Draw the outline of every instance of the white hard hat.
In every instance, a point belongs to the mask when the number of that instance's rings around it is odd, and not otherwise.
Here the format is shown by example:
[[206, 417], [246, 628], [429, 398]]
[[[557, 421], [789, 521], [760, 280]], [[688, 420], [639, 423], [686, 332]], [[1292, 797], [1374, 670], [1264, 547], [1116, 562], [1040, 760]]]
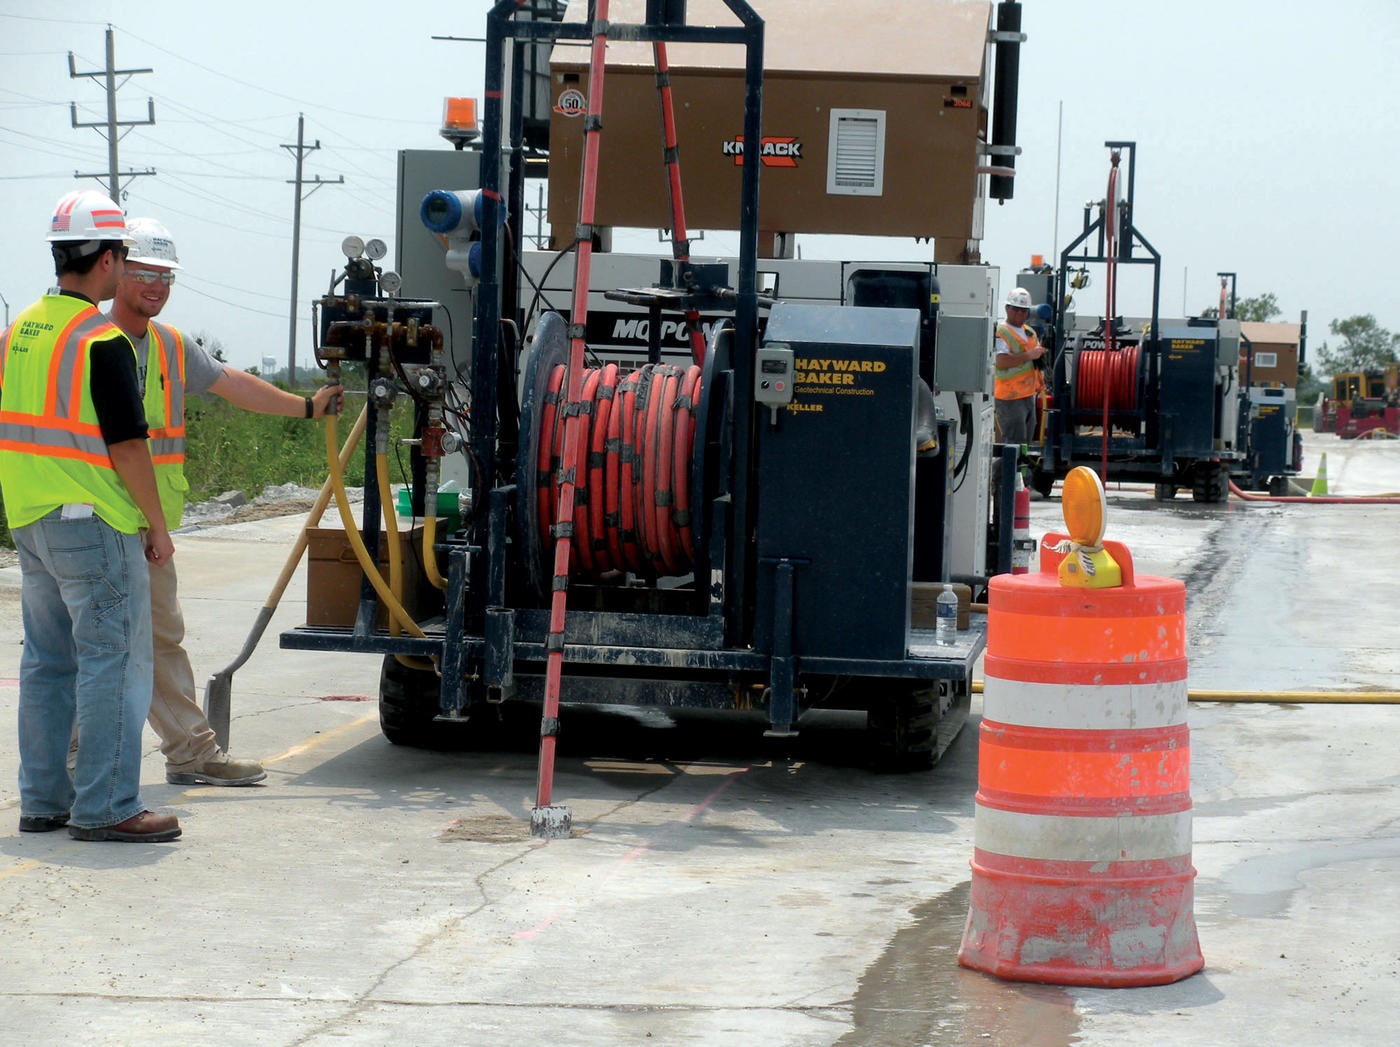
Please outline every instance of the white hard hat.
[[97, 242], [119, 240], [130, 246], [133, 242], [127, 228], [121, 208], [107, 196], [97, 190], [85, 189], [70, 192], [58, 201], [51, 217], [47, 240], [54, 243]]
[[158, 266], [172, 270], [180, 270], [175, 244], [167, 228], [154, 218], [141, 217], [128, 220], [127, 226], [133, 243], [126, 261]]
[[1024, 288], [1020, 287], [1016, 287], [1008, 293], [1005, 305], [1012, 307], [1028, 309], [1032, 306], [1030, 293]]

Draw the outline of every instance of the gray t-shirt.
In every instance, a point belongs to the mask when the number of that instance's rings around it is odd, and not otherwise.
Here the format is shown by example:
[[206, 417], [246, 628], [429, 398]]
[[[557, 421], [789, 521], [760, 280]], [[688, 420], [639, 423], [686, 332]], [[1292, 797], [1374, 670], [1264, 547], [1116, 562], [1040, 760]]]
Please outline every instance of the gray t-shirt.
[[[224, 370], [224, 365], [215, 359], [201, 346], [188, 337], [184, 337], [185, 357], [185, 391], [187, 395], [197, 395], [207, 392]], [[137, 368], [141, 389], [144, 396], [149, 340], [149, 331], [131, 339], [136, 352]]]

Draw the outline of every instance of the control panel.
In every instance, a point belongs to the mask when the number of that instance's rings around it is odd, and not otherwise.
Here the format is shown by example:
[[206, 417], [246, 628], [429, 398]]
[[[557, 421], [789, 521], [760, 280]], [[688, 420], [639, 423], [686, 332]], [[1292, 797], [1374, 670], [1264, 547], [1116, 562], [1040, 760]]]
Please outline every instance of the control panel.
[[789, 346], [771, 344], [757, 350], [755, 360], [754, 383], [754, 400], [756, 404], [763, 404], [769, 407], [775, 422], [779, 408], [792, 402], [795, 364], [793, 351]]

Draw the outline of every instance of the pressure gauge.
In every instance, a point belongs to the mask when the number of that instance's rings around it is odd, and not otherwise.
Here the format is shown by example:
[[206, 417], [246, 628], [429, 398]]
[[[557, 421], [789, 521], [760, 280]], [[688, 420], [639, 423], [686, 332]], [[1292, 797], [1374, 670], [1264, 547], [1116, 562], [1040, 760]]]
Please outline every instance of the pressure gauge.
[[363, 240], [357, 236], [351, 235], [344, 238], [341, 245], [343, 253], [347, 259], [352, 259], [359, 258], [364, 252], [365, 248], [365, 244]]
[[378, 238], [373, 238], [365, 243], [364, 250], [368, 258], [373, 261], [377, 261], [383, 258], [387, 253], [387, 247], [384, 241]]
[[390, 271], [386, 271], [381, 274], [379, 278], [380, 288], [383, 294], [389, 297], [393, 297], [397, 295], [402, 286], [402, 279], [396, 272]]

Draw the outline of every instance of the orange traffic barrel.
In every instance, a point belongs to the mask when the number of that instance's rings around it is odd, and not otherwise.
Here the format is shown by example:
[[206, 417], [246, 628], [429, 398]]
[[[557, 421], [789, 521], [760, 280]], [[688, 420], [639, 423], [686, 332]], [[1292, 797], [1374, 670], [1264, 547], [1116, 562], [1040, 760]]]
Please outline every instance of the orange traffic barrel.
[[1096, 589], [1062, 587], [1056, 576], [1062, 556], [1050, 548], [1066, 536], [1046, 535], [1041, 544], [1038, 573], [999, 576], [990, 580], [970, 906], [958, 959], [960, 964], [1010, 980], [1104, 987], [1146, 986], [1174, 982], [1203, 968], [1193, 910], [1184, 585], [1178, 580], [1133, 575], [1130, 552], [1118, 542], [1102, 543], [1123, 569], [1122, 586]]

